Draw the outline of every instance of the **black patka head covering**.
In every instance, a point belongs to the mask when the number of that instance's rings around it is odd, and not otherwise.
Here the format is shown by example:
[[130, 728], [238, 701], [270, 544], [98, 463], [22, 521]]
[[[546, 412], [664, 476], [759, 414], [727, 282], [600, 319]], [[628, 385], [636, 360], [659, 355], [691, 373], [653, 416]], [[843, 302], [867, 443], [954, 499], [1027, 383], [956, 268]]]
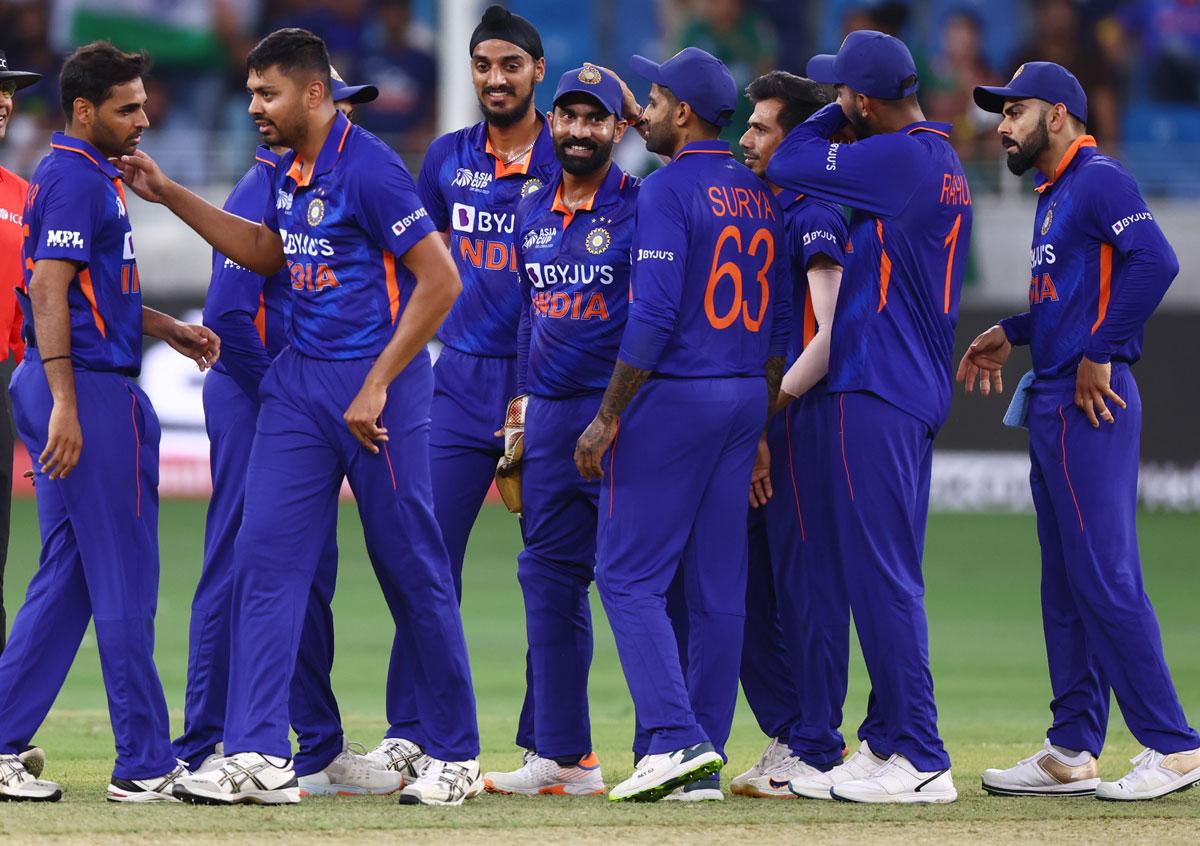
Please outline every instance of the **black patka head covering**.
[[526, 19], [509, 11], [498, 4], [493, 4], [486, 9], [479, 24], [473, 32], [469, 47], [471, 55], [480, 42], [491, 39], [498, 39], [512, 43], [529, 53], [535, 61], [542, 58], [544, 53], [540, 36], [536, 28]]

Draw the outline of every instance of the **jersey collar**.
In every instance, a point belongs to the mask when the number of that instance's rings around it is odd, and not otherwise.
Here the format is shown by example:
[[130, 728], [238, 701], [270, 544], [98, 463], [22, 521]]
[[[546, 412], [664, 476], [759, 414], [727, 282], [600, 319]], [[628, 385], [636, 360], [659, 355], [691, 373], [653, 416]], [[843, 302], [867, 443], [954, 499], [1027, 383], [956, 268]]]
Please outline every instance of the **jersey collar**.
[[62, 132], [55, 132], [52, 137], [51, 146], [54, 150], [68, 151], [82, 156], [92, 163], [109, 179], [120, 179], [121, 175], [119, 171], [109, 163], [106, 157], [95, 148], [83, 140], [69, 136]]
[[526, 175], [535, 160], [543, 158], [546, 146], [553, 143], [550, 133], [549, 121], [543, 113], [537, 112], [538, 117], [541, 121], [541, 128], [531, 148], [519, 159], [509, 164], [504, 164], [494, 150], [488, 136], [486, 120], [477, 125], [478, 131], [475, 143], [484, 153], [494, 160], [494, 175], [497, 179], [515, 175]]
[[273, 152], [268, 145], [260, 145], [256, 151], [255, 157], [256, 161], [275, 169], [282, 156]]
[[927, 132], [937, 134], [949, 140], [952, 128], [952, 124], [932, 121], [919, 121], [906, 126], [902, 131], [905, 135], [910, 135], [921, 132]]
[[1064, 154], [1057, 166], [1053, 177], [1048, 179], [1039, 173], [1035, 178], [1035, 191], [1041, 193], [1057, 182], [1077, 158], [1088, 158], [1092, 153], [1080, 154], [1081, 150], [1097, 148], [1096, 141], [1092, 135], [1083, 135], [1076, 138]]
[[728, 142], [717, 140], [697, 141], [688, 143], [672, 158], [672, 162], [676, 161], [685, 155], [696, 154], [710, 154], [733, 157]]
[[294, 156], [286, 176], [294, 179], [298, 188], [308, 186], [315, 177], [331, 170], [342, 152], [352, 125], [345, 115], [339, 111], [312, 168], [302, 177], [300, 169], [300, 159], [298, 155]]
[[803, 200], [807, 195], [803, 193], [793, 193], [784, 191], [781, 187], [772, 185], [772, 192], [780, 204], [783, 209], [787, 209]]
[[604, 180], [590, 198], [572, 212], [563, 204], [562, 199], [563, 181], [561, 175], [555, 184], [555, 191], [550, 210], [563, 214], [563, 230], [567, 228], [577, 214], [586, 211], [593, 211], [614, 202], [626, 182], [627, 177], [614, 161], [610, 166]]

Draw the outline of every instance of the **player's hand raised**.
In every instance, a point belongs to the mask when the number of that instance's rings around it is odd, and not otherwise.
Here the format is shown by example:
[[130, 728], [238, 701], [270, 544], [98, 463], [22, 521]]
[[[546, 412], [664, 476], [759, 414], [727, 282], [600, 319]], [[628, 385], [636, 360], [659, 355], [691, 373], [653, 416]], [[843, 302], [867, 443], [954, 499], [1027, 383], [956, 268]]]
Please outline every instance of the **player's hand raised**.
[[352, 435], [370, 452], [377, 455], [380, 451], [378, 444], [388, 440], [387, 429], [382, 426], [381, 416], [387, 400], [387, 387], [368, 380], [364, 384], [344, 414], [343, 417]]
[[83, 443], [83, 439], [76, 406], [72, 403], [54, 402], [50, 417], [46, 446], [38, 458], [42, 472], [47, 474], [50, 480], [66, 477], [79, 462]]
[[1104, 401], [1110, 400], [1121, 409], [1125, 409], [1128, 404], [1110, 387], [1111, 363], [1100, 364], [1092, 361], [1085, 356], [1081, 359], [1077, 372], [1077, 382], [1075, 396], [1075, 403], [1084, 413], [1093, 427], [1099, 428], [1099, 418], [1111, 424], [1116, 420]]
[[196, 362], [200, 371], [205, 371], [216, 363], [220, 355], [220, 339], [213, 330], [203, 325], [189, 324], [179, 321], [174, 321], [163, 338], [173, 349]]
[[750, 506], [756, 508], [766, 505], [769, 500], [773, 495], [773, 490], [770, 475], [771, 455], [765, 433], [758, 442], [755, 460], [752, 471], [749, 498]]
[[169, 179], [153, 159], [141, 150], [137, 150], [132, 154], [109, 160], [121, 172], [123, 184], [144, 200], [157, 203], [163, 202], [165, 193], [170, 183]]
[[981, 394], [988, 397], [993, 387], [997, 393], [1003, 393], [1002, 368], [1011, 353], [1012, 347], [1002, 327], [995, 325], [975, 338], [960, 361], [956, 377], [957, 382], [964, 382], [967, 394], [973, 392], [977, 378]]
[[583, 478], [590, 481], [602, 479], [603, 475], [601, 460], [604, 454], [610, 447], [616, 436], [619, 424], [619, 418], [604, 416], [598, 414], [578, 439], [574, 455], [574, 461]]

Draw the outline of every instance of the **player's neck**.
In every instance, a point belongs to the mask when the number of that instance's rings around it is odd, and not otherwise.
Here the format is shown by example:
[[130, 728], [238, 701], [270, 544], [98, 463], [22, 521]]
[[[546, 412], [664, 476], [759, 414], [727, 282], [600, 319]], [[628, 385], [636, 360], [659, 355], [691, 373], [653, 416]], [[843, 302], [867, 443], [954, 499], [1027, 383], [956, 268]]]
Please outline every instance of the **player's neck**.
[[505, 126], [498, 126], [489, 122], [487, 126], [487, 138], [496, 154], [505, 160], [514, 160], [522, 155], [533, 146], [542, 128], [541, 120], [536, 110], [531, 106], [526, 115], [517, 123]]
[[1039, 170], [1047, 180], [1054, 180], [1059, 167], [1068, 151], [1082, 133], [1069, 134], [1061, 132], [1050, 136], [1049, 145], [1038, 158], [1033, 165]]
[[333, 128], [337, 115], [337, 111], [331, 109], [327, 115], [323, 114], [318, 117], [314, 117], [314, 122], [310, 122], [309, 129], [306, 137], [294, 148], [305, 172], [314, 164], [329, 135]]
[[[64, 134], [67, 136], [82, 141], [107, 156], [110, 154], [95, 142], [91, 134], [87, 132], [85, 128], [75, 123], [70, 123], [65, 127]], [[121, 155], [118, 153], [112, 155]]]
[[721, 140], [719, 136], [712, 136], [706, 131], [686, 125], [682, 129], [676, 141], [675, 147], [671, 154], [672, 158], [678, 155], [683, 148], [692, 143], [717, 143]]
[[879, 127], [874, 134], [879, 134], [899, 132], [912, 124], [927, 121], [920, 107], [899, 108], [888, 111], [879, 115]]
[[561, 196], [563, 203], [571, 207], [578, 206], [594, 195], [603, 183], [612, 165], [611, 158], [605, 165], [593, 173], [585, 175], [576, 175], [563, 171], [562, 192]]

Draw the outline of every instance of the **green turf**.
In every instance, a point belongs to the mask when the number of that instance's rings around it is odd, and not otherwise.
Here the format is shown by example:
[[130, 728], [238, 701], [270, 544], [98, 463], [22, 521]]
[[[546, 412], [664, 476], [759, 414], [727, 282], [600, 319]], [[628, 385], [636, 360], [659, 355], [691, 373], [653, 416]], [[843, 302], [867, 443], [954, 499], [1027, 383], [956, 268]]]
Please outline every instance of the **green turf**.
[[[1079, 842], [1148, 836], [1191, 841], [1192, 821], [1200, 814], [1200, 790], [1152, 803], [1116, 806], [1089, 800], [1056, 801], [986, 797], [977, 782], [986, 766], [1007, 765], [1037, 748], [1046, 726], [1048, 693], [1038, 599], [1039, 567], [1031, 517], [1022, 515], [936, 516], [929, 523], [926, 574], [931, 647], [943, 735], [952, 757], [961, 800], [955, 805], [929, 808], [867, 807], [818, 802], [729, 799], [722, 804], [627, 806], [596, 799], [485, 797], [458, 809], [402, 808], [391, 799], [310, 799], [292, 809], [114, 806], [102, 800], [113, 753], [94, 637], [90, 631], [56, 707], [37, 739], [50, 755], [46, 775], [63, 783], [65, 798], [56, 806], [0, 805], [0, 835], [83, 837], [92, 843], [134, 839], [158, 843], [190, 832], [212, 837], [271, 831], [323, 833], [321, 843], [348, 835], [362, 842], [396, 829], [431, 829], [420, 836], [454, 840], [552, 837], [559, 840], [611, 834], [624, 840], [698, 838], [723, 842], [755, 832], [768, 839], [808, 834], [858, 840], [880, 833], [909, 840], [987, 838], [995, 842], [1070, 837]], [[524, 625], [514, 566], [518, 542], [515, 518], [489, 506], [480, 519], [468, 556], [463, 613], [472, 652], [486, 769], [515, 768], [521, 757], [511, 742], [523, 691]], [[335, 609], [338, 659], [334, 676], [349, 736], [372, 746], [385, 728], [381, 714], [391, 626], [368, 564], [354, 511], [344, 508], [340, 530], [342, 564]], [[1200, 711], [1200, 623], [1195, 565], [1200, 522], [1195, 515], [1144, 515], [1141, 527], [1147, 585], [1162, 620], [1166, 648], [1182, 698], [1194, 721]], [[157, 655], [176, 731], [180, 728], [189, 602], [199, 571], [203, 504], [168, 501], [162, 510], [162, 571]], [[632, 709], [602, 612], [594, 600], [597, 633], [591, 687], [594, 740], [610, 785], [631, 771]], [[35, 566], [38, 546], [34, 510], [28, 501], [15, 505], [7, 591], [11, 615]], [[730, 778], [753, 762], [765, 742], [743, 702], [728, 749]], [[1100, 766], [1104, 777], [1118, 777], [1138, 748], [1114, 711], [1110, 742]], [[866, 674], [856, 655], [846, 713], [852, 727], [864, 711]]]

